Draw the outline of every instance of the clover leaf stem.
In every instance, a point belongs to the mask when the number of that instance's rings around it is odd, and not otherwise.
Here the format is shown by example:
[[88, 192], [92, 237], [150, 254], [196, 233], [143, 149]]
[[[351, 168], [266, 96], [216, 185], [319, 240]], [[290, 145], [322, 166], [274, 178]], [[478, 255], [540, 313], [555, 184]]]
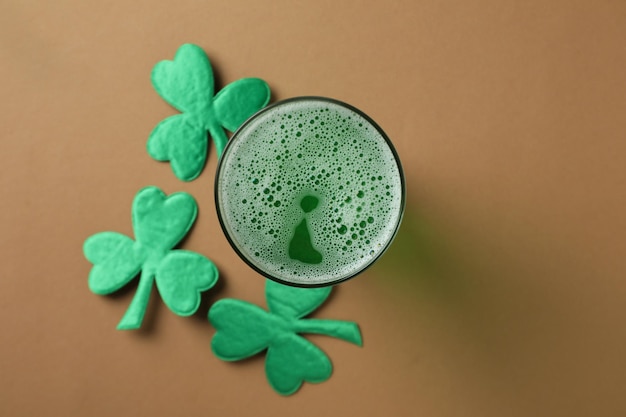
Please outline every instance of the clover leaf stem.
[[315, 319], [301, 319], [293, 322], [293, 331], [297, 333], [309, 333], [322, 334], [338, 338], [362, 347], [362, 340], [360, 331], [358, 325], [353, 322], [333, 320]]
[[224, 130], [217, 121], [213, 117], [209, 121], [207, 128], [215, 144], [218, 160], [221, 155], [228, 140], [228, 138]]
[[117, 327], [118, 330], [131, 330], [140, 328], [145, 314], [155, 277], [154, 272], [143, 270], [140, 277], [137, 290], [125, 314], [119, 323]]

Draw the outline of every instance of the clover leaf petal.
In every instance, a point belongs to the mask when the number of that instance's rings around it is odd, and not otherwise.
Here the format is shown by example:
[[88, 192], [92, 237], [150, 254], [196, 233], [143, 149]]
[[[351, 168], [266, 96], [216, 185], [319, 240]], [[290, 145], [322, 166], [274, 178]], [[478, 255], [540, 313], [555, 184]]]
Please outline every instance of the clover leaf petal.
[[175, 108], [182, 112], [205, 112], [209, 107], [213, 97], [214, 81], [211, 65], [207, 56], [201, 48], [193, 44], [183, 44], [178, 50], [173, 60], [164, 60], [156, 64], [152, 71], [151, 78], [153, 86], [159, 95]]
[[330, 360], [324, 352], [312, 343], [301, 337], [294, 334], [280, 339], [268, 349], [265, 366], [267, 378], [271, 386], [279, 393], [283, 395], [291, 395], [297, 391], [303, 382], [318, 383], [326, 381], [332, 375], [332, 365]]
[[266, 284], [266, 299], [271, 312], [287, 318], [300, 318], [309, 314], [319, 307], [327, 298], [333, 287], [307, 288], [293, 287], [285, 285], [269, 280]]
[[88, 281], [90, 290], [96, 294], [105, 295], [116, 291], [125, 285], [137, 275], [141, 268], [143, 260], [140, 255], [134, 248], [134, 241], [130, 238], [124, 235], [114, 232], [101, 232], [90, 237], [85, 241], [83, 249], [85, 256], [94, 266], [90, 272]]
[[158, 124], [151, 133], [147, 143], [147, 150], [150, 156], [159, 161], [170, 161], [172, 170], [177, 177], [184, 181], [190, 181], [196, 178], [202, 170], [206, 161], [208, 142], [206, 130], [184, 114], [169, 116]]
[[266, 311], [257, 306], [241, 300], [231, 299], [221, 299], [214, 304], [209, 311], [209, 321], [217, 330], [212, 340], [212, 351], [219, 358], [226, 361], [237, 361], [254, 355], [264, 350], [275, 336], [279, 322]]
[[188, 232], [197, 216], [197, 205], [192, 196], [185, 192], [174, 193], [168, 197], [157, 187], [151, 186], [141, 190], [134, 199], [132, 212], [134, 230], [137, 240], [142, 246], [162, 250], [168, 250], [175, 246]]
[[270, 99], [270, 90], [268, 84], [260, 78], [244, 78], [231, 83], [226, 86], [215, 96], [214, 105], [215, 114], [221, 125], [225, 127], [228, 131], [234, 132], [246, 120], [256, 112], [266, 106]]
[[182, 250], [176, 250], [168, 253], [159, 264], [155, 277], [157, 287], [165, 304], [174, 312], [181, 316], [188, 316], [192, 314], [198, 309], [201, 299], [200, 293], [214, 286], [218, 278], [218, 270], [212, 261], [201, 255], [193, 252]]

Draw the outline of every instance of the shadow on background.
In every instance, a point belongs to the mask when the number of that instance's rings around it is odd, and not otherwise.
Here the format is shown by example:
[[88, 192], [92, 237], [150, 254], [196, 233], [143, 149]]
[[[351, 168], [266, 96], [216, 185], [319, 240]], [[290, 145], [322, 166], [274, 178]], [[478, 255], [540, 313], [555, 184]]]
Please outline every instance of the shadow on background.
[[410, 291], [421, 297], [431, 297], [454, 304], [466, 291], [467, 284], [463, 277], [464, 264], [454, 256], [445, 237], [437, 229], [435, 222], [431, 220], [412, 202], [408, 201], [406, 206], [402, 223], [399, 231], [390, 247], [373, 268], [377, 275], [384, 275], [384, 285], [392, 286], [402, 291]]
[[[587, 283], [603, 281], [581, 258], [574, 257], [566, 239], [560, 237], [558, 228], [540, 220], [524, 218], [514, 211], [505, 215], [489, 212], [489, 205], [474, 202], [461, 213], [460, 202], [448, 201], [434, 208], [430, 201], [422, 207], [408, 200], [402, 225], [392, 245], [370, 272], [375, 278], [363, 281], [379, 303], [378, 310], [391, 320], [401, 321], [405, 339], [396, 341], [397, 357], [393, 359], [398, 369], [405, 369], [415, 362], [415, 375], [429, 371], [418, 359], [426, 355], [445, 362], [443, 373], [461, 384], [469, 383], [468, 391], [485, 397], [485, 402], [497, 397], [505, 407], [528, 411], [527, 415], [534, 414], [529, 404], [541, 404], [540, 408], [577, 410], [571, 399], [574, 392], [579, 403], [591, 404], [593, 395], [618, 396], [606, 391], [610, 384], [603, 383], [602, 376], [611, 372], [611, 364], [605, 370], [588, 359], [597, 351], [606, 351], [606, 357], [622, 357], [608, 347], [616, 332], [606, 330], [609, 319], [602, 311], [605, 306], [592, 304], [589, 300], [607, 298], [599, 287]], [[586, 384], [591, 375], [596, 378], [597, 388]], [[581, 343], [581, 334], [585, 334], [586, 341]]]

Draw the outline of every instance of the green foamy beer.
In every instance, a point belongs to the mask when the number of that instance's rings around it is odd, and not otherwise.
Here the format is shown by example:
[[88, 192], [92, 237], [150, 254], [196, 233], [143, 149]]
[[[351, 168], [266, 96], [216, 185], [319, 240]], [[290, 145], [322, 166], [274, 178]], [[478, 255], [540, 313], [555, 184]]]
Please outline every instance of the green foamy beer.
[[317, 97], [302, 97], [283, 101], [262, 109], [239, 128], [227, 145], [219, 163], [215, 186], [217, 210], [221, 225], [234, 250], [253, 268], [264, 276], [288, 285], [303, 286], [318, 286], [331, 285], [355, 276], [373, 263], [389, 246], [399, 226], [404, 208], [405, 191], [403, 174], [396, 152], [385, 134], [371, 119], [353, 107], [335, 100]]

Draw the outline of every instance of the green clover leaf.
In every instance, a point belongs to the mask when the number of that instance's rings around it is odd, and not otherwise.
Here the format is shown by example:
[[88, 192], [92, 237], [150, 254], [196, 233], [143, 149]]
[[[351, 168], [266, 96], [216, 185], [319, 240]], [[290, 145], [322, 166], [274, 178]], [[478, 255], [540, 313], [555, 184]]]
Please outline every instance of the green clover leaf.
[[269, 87], [265, 81], [257, 78], [244, 78], [227, 85], [214, 96], [214, 79], [211, 64], [205, 52], [198, 46], [191, 44], [184, 44], [178, 50], [173, 61], [165, 60], [156, 64], [152, 71], [151, 80], [156, 91], [162, 98], [183, 113], [165, 119], [154, 128], [147, 142], [147, 150], [151, 157], [159, 161], [170, 161], [174, 174], [183, 181], [191, 181], [199, 175], [205, 165], [208, 147], [207, 130], [213, 139], [219, 158], [228, 139], [222, 127], [233, 132], [250, 116], [268, 104], [270, 97]]
[[328, 298], [332, 287], [316, 288], [303, 288], [289, 287], [267, 279], [266, 284], [266, 295], [269, 311], [242, 300], [232, 299], [223, 299], [216, 302], [209, 311], [209, 320], [217, 330], [212, 340], [212, 350], [217, 357], [226, 361], [237, 361], [267, 350], [265, 367], [268, 381], [273, 389], [282, 395], [290, 395], [296, 392], [304, 381], [312, 383], [319, 383], [328, 379], [332, 372], [332, 365], [327, 355], [316, 346], [297, 333], [312, 333], [323, 334], [344, 340], [362, 346], [361, 333], [356, 323], [343, 321], [319, 319], [302, 319], [319, 307]]
[[85, 241], [83, 249], [85, 257], [93, 264], [88, 281], [90, 290], [96, 294], [103, 295], [109, 294], [118, 290], [128, 283], [141, 271], [137, 291], [126, 313], [118, 325], [118, 330], [136, 329], [141, 326], [154, 281], [163, 300], [170, 310], [179, 315], [186, 316], [193, 314], [200, 304], [200, 293], [214, 286], [218, 278], [217, 268], [210, 260], [199, 254], [183, 250], [172, 250], [186, 235], [195, 221], [197, 214], [197, 205], [192, 196], [183, 192], [175, 193], [167, 197], [158, 187], [146, 187], [138, 192], [133, 201], [132, 212], [133, 227], [136, 241], [124, 235], [114, 232], [101, 232], [90, 237]]

